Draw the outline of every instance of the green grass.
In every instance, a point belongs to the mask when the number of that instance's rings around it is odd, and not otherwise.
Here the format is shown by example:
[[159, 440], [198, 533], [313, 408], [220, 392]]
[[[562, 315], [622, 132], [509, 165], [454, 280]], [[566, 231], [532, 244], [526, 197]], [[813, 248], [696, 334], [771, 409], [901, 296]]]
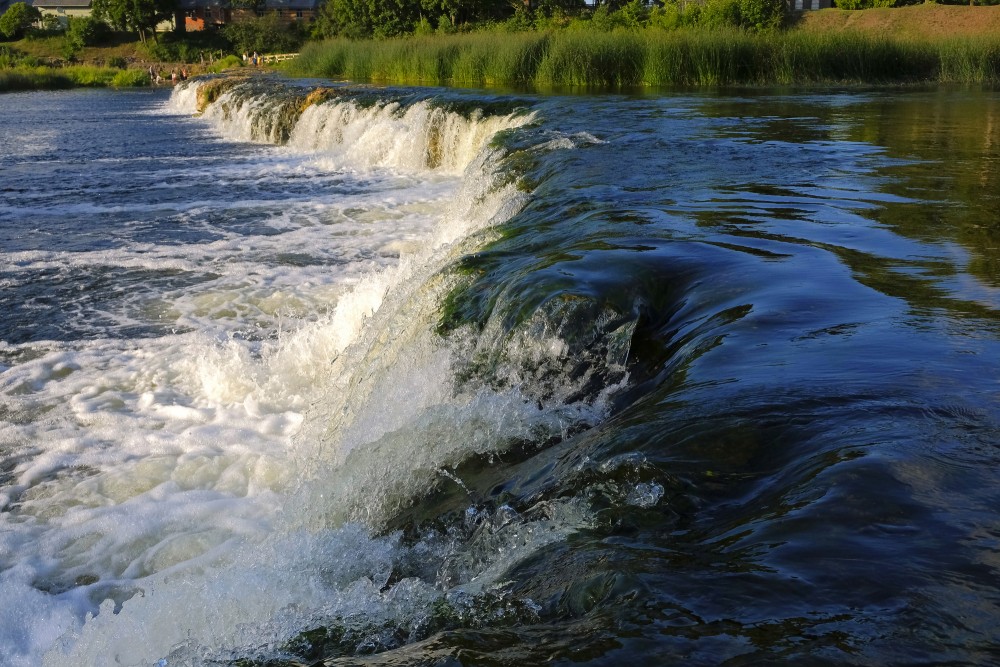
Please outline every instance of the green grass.
[[149, 75], [143, 70], [123, 70], [116, 68], [79, 65], [65, 67], [29, 66], [18, 66], [10, 68], [0, 69], [0, 92], [32, 90], [47, 90], [77, 87], [131, 87], [149, 85]]
[[375, 41], [353, 41], [341, 39], [307, 45], [287, 69], [290, 74], [378, 82], [469, 85], [566, 86], [601, 88], [842, 83], [964, 82], [969, 83], [1000, 83], [1000, 37], [922, 41], [858, 33], [812, 34], [793, 31], [756, 33], [737, 29], [625, 30], [606, 32], [585, 29], [510, 34], [495, 32], [427, 36]]

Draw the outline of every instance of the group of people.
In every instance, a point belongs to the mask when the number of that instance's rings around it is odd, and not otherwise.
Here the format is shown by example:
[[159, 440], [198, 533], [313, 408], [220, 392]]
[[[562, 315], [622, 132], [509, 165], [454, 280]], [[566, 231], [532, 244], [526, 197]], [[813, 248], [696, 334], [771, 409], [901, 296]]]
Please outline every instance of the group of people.
[[[180, 70], [174, 69], [170, 71], [170, 80], [171, 84], [175, 84], [179, 81], [185, 81], [189, 76], [188, 71], [184, 66]], [[165, 73], [163, 76], [153, 65], [149, 65], [148, 71], [150, 78], [151, 84], [156, 85], [163, 83], [166, 79]]]
[[258, 55], [258, 54], [255, 50], [250, 56], [244, 51], [242, 58], [244, 65], [251, 64], [255, 67], [263, 63], [262, 57]]

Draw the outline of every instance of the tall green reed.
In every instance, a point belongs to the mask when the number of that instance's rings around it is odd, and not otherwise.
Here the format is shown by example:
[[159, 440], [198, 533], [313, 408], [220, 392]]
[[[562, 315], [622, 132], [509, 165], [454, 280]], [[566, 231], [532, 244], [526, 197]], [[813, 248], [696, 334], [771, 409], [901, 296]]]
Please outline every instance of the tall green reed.
[[335, 40], [307, 46], [289, 70], [292, 74], [367, 81], [440, 84], [570, 86], [591, 87], [767, 85], [774, 84], [949, 82], [983, 83], [1000, 82], [1000, 38], [924, 41], [858, 33], [811, 34], [793, 31], [753, 32], [734, 28], [668, 30], [649, 28], [606, 32], [584, 29], [518, 33], [486, 32], [456, 35], [434, 35], [378, 41]]

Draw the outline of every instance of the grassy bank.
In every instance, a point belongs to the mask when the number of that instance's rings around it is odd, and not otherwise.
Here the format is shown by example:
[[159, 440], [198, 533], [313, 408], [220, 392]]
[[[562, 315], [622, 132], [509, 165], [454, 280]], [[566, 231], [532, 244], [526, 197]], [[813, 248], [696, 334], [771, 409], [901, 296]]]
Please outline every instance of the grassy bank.
[[[185, 69], [191, 74], [243, 66], [241, 59], [234, 56], [218, 59], [219, 50], [197, 51], [198, 42], [186, 43], [161, 37], [155, 48], [140, 44], [130, 33], [115, 33], [110, 36], [102, 46], [89, 46], [67, 52], [66, 37], [59, 35], [37, 36], [0, 44], [0, 92], [12, 91], [56, 89], [79, 87], [126, 87], [147, 86], [151, 84], [149, 73], [150, 66], [168, 81], [171, 72]], [[188, 46], [187, 50], [196, 60], [200, 53], [209, 53], [206, 64], [188, 62], [177, 57], [182, 50], [176, 46]], [[209, 38], [201, 42], [212, 43]]]
[[40, 66], [21, 66], [0, 70], [0, 92], [31, 90], [48, 90], [78, 87], [130, 87], [151, 85], [148, 74], [141, 70], [124, 70], [116, 68], [79, 65], [79, 66], [56, 67]]
[[583, 30], [517, 34], [479, 33], [365, 41], [335, 40], [307, 45], [289, 68], [290, 74], [377, 82], [472, 85], [630, 87], [856, 83], [956, 82], [971, 83], [1000, 83], [1000, 36], [920, 40], [857, 32], [818, 34], [798, 31], [754, 33], [731, 29], [705, 31], [648, 29], [608, 32]]

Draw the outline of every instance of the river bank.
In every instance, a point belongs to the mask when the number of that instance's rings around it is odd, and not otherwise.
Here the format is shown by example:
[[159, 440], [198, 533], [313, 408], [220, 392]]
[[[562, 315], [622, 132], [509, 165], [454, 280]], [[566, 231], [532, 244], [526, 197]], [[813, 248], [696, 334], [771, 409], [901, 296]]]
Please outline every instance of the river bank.
[[488, 32], [410, 37], [391, 40], [335, 40], [307, 45], [289, 71], [297, 75], [404, 84], [507, 86], [540, 90], [563, 87], [606, 89], [743, 85], [879, 84], [943, 83], [997, 84], [1000, 77], [1000, 7], [974, 7], [929, 4], [899, 8], [846, 11], [837, 9], [802, 12], [790, 16], [784, 30], [759, 32], [695, 25], [667, 31], [651, 24], [639, 29], [602, 31], [585, 23], [566, 29], [518, 33]]
[[[978, 7], [925, 4], [916, 6], [849, 11], [834, 9], [796, 13], [783, 31], [755, 33], [731, 28], [634, 29], [605, 32], [592, 28], [514, 33], [486, 31], [449, 35], [437, 34], [386, 40], [333, 40], [307, 44], [300, 59], [287, 68], [291, 75], [417, 85], [509, 86], [540, 89], [566, 87], [607, 88], [696, 87], [738, 85], [887, 84], [930, 83], [1000, 84], [1000, 6]], [[185, 69], [192, 75], [243, 66], [239, 58], [212, 53], [200, 63], [151, 62], [137, 43], [121, 42], [105, 47], [87, 47], [67, 62], [60, 56], [57, 38], [27, 40], [0, 46], [0, 91], [88, 86], [147, 86], [155, 83], [148, 73], [151, 66], [168, 84], [171, 73]]]
[[119, 36], [106, 46], [88, 46], [71, 53], [66, 52], [65, 38], [58, 36], [32, 38], [0, 44], [0, 92], [7, 91], [57, 89], [79, 87], [138, 87], [154, 85], [170, 85], [186, 77], [243, 65], [241, 60], [233, 56], [225, 57], [221, 51], [204, 50], [196, 63], [152, 57], [138, 42], [129, 42], [125, 36]]
[[920, 39], [850, 30], [819, 32], [798, 29], [759, 33], [733, 29], [682, 29], [669, 31], [648, 28], [628, 31], [567, 30], [513, 34], [483, 33], [365, 41], [335, 40], [306, 46], [288, 71], [294, 75], [399, 84], [509, 86], [541, 90], [565, 87], [594, 89], [835, 84], [886, 84], [941, 83], [990, 84], [1000, 83], [1000, 36]]

